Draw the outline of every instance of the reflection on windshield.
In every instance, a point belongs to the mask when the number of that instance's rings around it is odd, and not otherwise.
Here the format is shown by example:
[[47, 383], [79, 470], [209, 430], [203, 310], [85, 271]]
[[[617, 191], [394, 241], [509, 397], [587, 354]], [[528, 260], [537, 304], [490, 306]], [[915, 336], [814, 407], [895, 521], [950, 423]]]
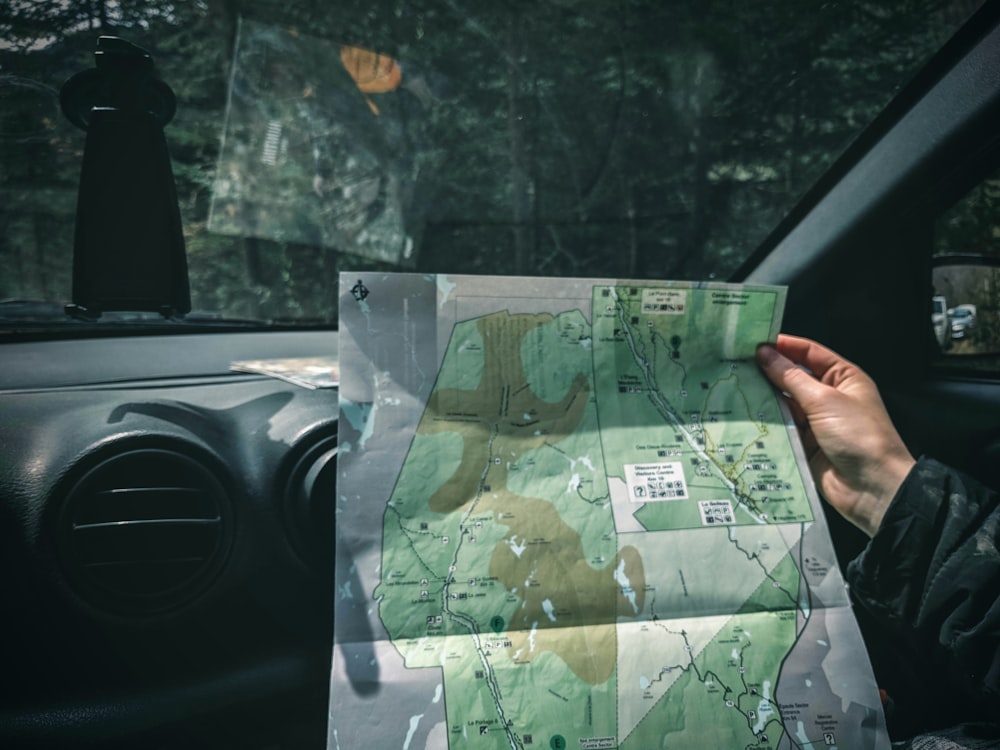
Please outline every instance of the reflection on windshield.
[[149, 50], [178, 100], [178, 114], [166, 129], [185, 232], [193, 307], [226, 318], [336, 323], [335, 279], [340, 270], [404, 268], [427, 272], [724, 279], [754, 250], [814, 181], [979, 3], [902, 0], [873, 4], [841, 4], [818, 0], [729, 3], [638, 0], [522, 3], [384, 0], [327, 4], [282, 0], [232, 0], [32, 3], [11, 3], [0, 46], [0, 299], [69, 301], [76, 194], [83, 138], [58, 112], [58, 89], [69, 76], [92, 65], [97, 35], [115, 34]]
[[414, 148], [414, 137], [429, 102], [398, 94], [405, 79], [411, 90], [422, 91], [419, 77], [404, 76], [396, 59], [363, 48], [343, 45], [331, 61], [331, 42], [284, 28], [244, 21], [239, 24], [224, 139], [207, 228], [217, 233], [308, 244], [395, 265], [412, 265], [416, 229], [422, 222], [415, 193], [419, 185], [421, 151]]

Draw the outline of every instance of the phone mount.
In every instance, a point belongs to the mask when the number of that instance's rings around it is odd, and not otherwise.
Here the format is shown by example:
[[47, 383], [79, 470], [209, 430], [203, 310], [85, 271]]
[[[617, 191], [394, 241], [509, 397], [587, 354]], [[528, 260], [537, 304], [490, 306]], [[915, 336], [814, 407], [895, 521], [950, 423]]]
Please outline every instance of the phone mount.
[[156, 311], [168, 318], [189, 312], [191, 307], [185, 248], [174, 179], [163, 130], [176, 111], [176, 99], [171, 89], [158, 78], [151, 55], [141, 48], [117, 37], [101, 36], [96, 44], [95, 67], [71, 76], [59, 93], [62, 112], [73, 124], [87, 132], [80, 178], [74, 246], [72, 303], [65, 310], [74, 317], [97, 318], [105, 311]]

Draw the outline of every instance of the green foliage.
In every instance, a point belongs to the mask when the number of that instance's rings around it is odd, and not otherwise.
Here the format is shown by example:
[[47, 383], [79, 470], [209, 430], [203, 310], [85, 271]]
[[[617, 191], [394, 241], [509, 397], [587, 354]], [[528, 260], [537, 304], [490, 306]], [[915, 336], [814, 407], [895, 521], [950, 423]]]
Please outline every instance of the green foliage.
[[[71, 215], [83, 138], [58, 112], [57, 91], [69, 75], [92, 66], [97, 34], [117, 34], [151, 51], [160, 72], [178, 96], [178, 114], [166, 129], [184, 222], [195, 308], [221, 310], [228, 316], [336, 322], [334, 283], [338, 270], [390, 266], [344, 253], [350, 247], [303, 245], [281, 240], [280, 231], [257, 237], [219, 235], [208, 231], [239, 17], [329, 44], [328, 66], [339, 66], [340, 45], [357, 45], [395, 57], [403, 70], [401, 89], [366, 96], [391, 147], [380, 163], [384, 182], [402, 186], [407, 232], [417, 249], [416, 268], [436, 272], [724, 278], [752, 251], [811, 184], [938, 46], [956, 19], [953, 4], [937, 0], [844, 3], [827, 0], [771, 0], [765, 3], [737, 3], [730, 0], [552, 0], [547, 3], [437, 0], [200, 0], [185, 3], [156, 0], [7, 0], [0, 4], [0, 193], [4, 196], [0, 242], [0, 296], [68, 300], [72, 246]], [[345, 145], [326, 167], [336, 173], [353, 157]], [[347, 131], [340, 145], [359, 142], [371, 134]], [[304, 97], [301, 87], [290, 86], [282, 95]], [[327, 132], [348, 127], [330, 116]]]

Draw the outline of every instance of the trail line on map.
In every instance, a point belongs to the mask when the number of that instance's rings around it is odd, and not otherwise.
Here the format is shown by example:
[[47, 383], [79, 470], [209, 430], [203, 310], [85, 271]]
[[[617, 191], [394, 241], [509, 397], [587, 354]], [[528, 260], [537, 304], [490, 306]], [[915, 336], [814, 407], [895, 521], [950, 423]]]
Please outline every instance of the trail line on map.
[[715, 467], [719, 479], [723, 481], [738, 504], [760, 524], [766, 524], [767, 520], [741, 492], [719, 464], [714, 456], [707, 451], [707, 430], [702, 429], [706, 436], [706, 449], [700, 447], [667, 399], [663, 395], [659, 387], [654, 374], [650, 372], [648, 361], [638, 352], [630, 323], [626, 323], [625, 307], [618, 297], [616, 289], [612, 288], [611, 295], [615, 302], [619, 318], [634, 361], [641, 371], [649, 389], [648, 396], [661, 415], [668, 419], [682, 434], [690, 448], [711, 466]]

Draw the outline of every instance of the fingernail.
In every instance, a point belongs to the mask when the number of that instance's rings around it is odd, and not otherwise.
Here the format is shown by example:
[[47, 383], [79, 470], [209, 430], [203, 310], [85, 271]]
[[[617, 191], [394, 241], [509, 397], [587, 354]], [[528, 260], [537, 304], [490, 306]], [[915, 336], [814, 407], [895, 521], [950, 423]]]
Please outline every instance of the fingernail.
[[768, 364], [774, 361], [778, 355], [776, 348], [770, 343], [759, 344], [756, 350], [756, 356], [758, 361], [762, 364]]

